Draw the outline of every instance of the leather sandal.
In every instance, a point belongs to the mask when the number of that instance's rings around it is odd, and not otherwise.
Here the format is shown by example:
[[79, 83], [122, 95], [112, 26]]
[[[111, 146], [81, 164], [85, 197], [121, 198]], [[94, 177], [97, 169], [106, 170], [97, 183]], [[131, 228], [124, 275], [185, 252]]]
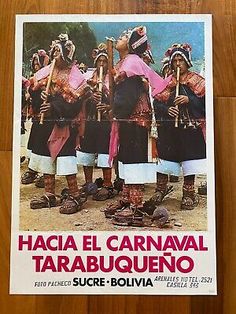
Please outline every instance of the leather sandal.
[[57, 205], [56, 196], [53, 194], [45, 194], [40, 197], [37, 197], [31, 200], [30, 204], [30, 208], [32, 209], [36, 209], [47, 208], [56, 207]]
[[[61, 192], [61, 196], [60, 198], [62, 204], [70, 195], [69, 190], [69, 189], [70, 188], [64, 188]], [[83, 193], [81, 189], [79, 192], [80, 193], [79, 196], [80, 201], [81, 205], [87, 201], [87, 195], [84, 191]]]
[[122, 199], [118, 200], [108, 205], [108, 206], [104, 211], [105, 217], [108, 218], [113, 218], [114, 214], [118, 211], [123, 211], [125, 208], [129, 207], [130, 203], [126, 202], [125, 203]]
[[173, 186], [167, 186], [165, 190], [165, 191], [156, 190], [155, 194], [150, 198], [150, 201], [154, 202], [157, 206], [161, 204], [165, 196], [166, 196], [173, 191]]
[[98, 189], [97, 193], [93, 195], [92, 199], [98, 201], [103, 201], [109, 199], [110, 199], [116, 196], [117, 194], [113, 188], [114, 187], [100, 187], [102, 188]]
[[30, 170], [27, 170], [26, 172], [22, 174], [21, 179], [21, 183], [27, 185], [25, 184], [29, 184], [33, 183], [38, 176], [38, 173], [34, 171]]
[[68, 195], [68, 196], [64, 201], [62, 205], [59, 210], [60, 213], [63, 214], [73, 214], [77, 212], [82, 209], [82, 203], [84, 202], [81, 202], [80, 196], [75, 197], [71, 195]]
[[117, 212], [114, 214], [112, 222], [114, 225], [125, 226], [143, 227], [144, 226], [143, 219], [143, 215], [137, 212], [137, 214], [134, 209], [129, 208], [125, 208], [125, 209], [119, 212]]
[[199, 198], [195, 193], [194, 196], [183, 196], [181, 203], [181, 210], [193, 210], [199, 203]]

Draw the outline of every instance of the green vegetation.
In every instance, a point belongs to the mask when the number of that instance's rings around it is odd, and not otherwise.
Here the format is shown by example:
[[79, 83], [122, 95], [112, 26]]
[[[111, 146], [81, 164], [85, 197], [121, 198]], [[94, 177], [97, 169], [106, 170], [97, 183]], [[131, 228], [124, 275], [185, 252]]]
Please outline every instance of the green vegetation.
[[96, 38], [92, 30], [89, 28], [88, 23], [63, 23], [59, 22], [45, 23], [35, 23], [24, 23], [24, 32], [23, 55], [23, 75], [28, 76], [30, 72], [30, 60], [33, 54], [39, 49], [44, 49], [47, 53], [50, 48], [51, 42], [56, 39], [60, 33], [67, 33], [71, 41], [72, 40], [76, 47], [75, 58], [79, 63], [82, 62], [92, 67], [93, 63], [91, 56], [92, 49], [96, 47], [97, 43]]

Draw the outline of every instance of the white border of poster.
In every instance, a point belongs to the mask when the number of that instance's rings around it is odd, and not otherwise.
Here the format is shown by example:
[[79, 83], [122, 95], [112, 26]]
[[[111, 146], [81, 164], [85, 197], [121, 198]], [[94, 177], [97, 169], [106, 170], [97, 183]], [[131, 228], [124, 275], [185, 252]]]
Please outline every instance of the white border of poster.
[[[10, 294], [129, 294], [152, 295], [213, 295], [217, 294], [216, 285], [216, 256], [215, 233], [215, 193], [214, 154], [213, 113], [212, 51], [212, 15], [173, 15], [78, 15], [16, 15], [15, 67], [14, 96], [14, 124], [12, 195], [11, 255], [10, 276]], [[175, 231], [167, 229], [163, 231], [121, 231], [113, 232], [103, 231], [65, 232], [49, 231], [45, 232], [33, 231], [19, 231], [20, 209], [20, 160], [20, 146], [21, 108], [21, 94], [23, 39], [23, 22], [94, 22], [147, 22], [204, 22], [206, 98], [207, 176], [207, 216], [208, 222], [207, 231]], [[86, 265], [87, 256], [96, 256], [99, 262], [103, 256], [111, 256], [115, 262], [112, 269], [103, 273], [98, 265], [96, 272], [90, 264], [90, 271], [76, 271], [72, 272], [56, 271], [36, 271], [36, 263], [35, 256], [46, 256], [50, 255], [56, 262], [57, 256], [66, 255], [72, 262], [75, 257], [79, 255]], [[43, 236], [45, 243], [49, 237], [54, 237], [53, 248], [57, 243], [57, 239], [61, 238], [64, 243], [69, 238], [74, 240], [74, 248], [62, 249], [64, 248], [43, 250], [44, 249], [33, 250], [30, 243], [35, 241], [38, 236]], [[145, 243], [148, 235], [163, 242], [159, 249], [134, 250], [134, 244], [137, 236], [143, 237]], [[171, 258], [174, 262], [174, 272], [166, 271], [156, 271], [158, 262], [153, 262], [152, 257], [160, 256], [169, 263]], [[145, 272], [135, 270], [135, 263], [146, 257], [147, 268]], [[131, 245], [128, 249], [120, 247], [124, 237], [129, 238]], [[167, 239], [176, 244], [170, 249], [162, 250], [164, 244]], [[190, 259], [194, 265], [190, 272], [185, 272], [189, 265]], [[128, 258], [120, 264], [116, 261], [123, 256]], [[193, 239], [195, 243], [195, 249], [190, 249]], [[177, 244], [176, 240], [183, 244], [181, 250]], [[189, 248], [185, 247], [189, 239]], [[80, 285], [81, 278], [85, 283]]]

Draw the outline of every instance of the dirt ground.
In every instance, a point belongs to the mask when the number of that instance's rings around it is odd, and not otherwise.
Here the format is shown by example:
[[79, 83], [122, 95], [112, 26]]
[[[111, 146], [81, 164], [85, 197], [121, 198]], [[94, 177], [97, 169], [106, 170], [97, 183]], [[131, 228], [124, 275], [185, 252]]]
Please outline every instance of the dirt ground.
[[[153, 224], [149, 219], [145, 219], [145, 227], [125, 227], [113, 225], [111, 219], [106, 219], [103, 211], [107, 204], [118, 198], [118, 196], [111, 200], [103, 201], [93, 201], [91, 195], [83, 206], [82, 210], [77, 213], [70, 215], [63, 215], [59, 213], [59, 207], [55, 207], [50, 209], [42, 209], [32, 210], [29, 205], [30, 201], [33, 197], [42, 195], [45, 189], [37, 188], [34, 184], [20, 186], [20, 230], [29, 231], [87, 231], [91, 230], [96, 231], [129, 230], [165, 230], [176, 230], [180, 231], [189, 230], [201, 231], [207, 229], [207, 201], [206, 196], [199, 196], [199, 204], [193, 211], [180, 211], [180, 203], [182, 195], [182, 187], [183, 179], [176, 183], [171, 183], [174, 187], [174, 191], [165, 198], [162, 205], [166, 207], [170, 215], [170, 224], [165, 228], [159, 229], [154, 221]], [[56, 177], [56, 193], [60, 194], [61, 190], [66, 186], [66, 181], [64, 177]], [[145, 200], [149, 199], [154, 192], [155, 184], [147, 184], [145, 187]], [[78, 175], [78, 182], [81, 186], [84, 182], [84, 180], [82, 168], [79, 168]], [[196, 188], [202, 181], [206, 181], [206, 176], [202, 175], [196, 177]], [[94, 169], [94, 179], [101, 176], [101, 169]], [[26, 160], [21, 166], [22, 173], [28, 169]]]

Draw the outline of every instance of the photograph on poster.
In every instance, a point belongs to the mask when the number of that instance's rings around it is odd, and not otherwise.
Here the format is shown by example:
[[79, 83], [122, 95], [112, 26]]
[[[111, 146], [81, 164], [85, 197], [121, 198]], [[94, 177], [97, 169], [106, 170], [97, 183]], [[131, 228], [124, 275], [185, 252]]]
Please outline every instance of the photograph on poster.
[[[215, 259], [214, 150], [213, 143], [213, 132], [211, 15], [43, 15], [18, 15], [16, 19], [16, 51], [15, 78], [13, 180], [12, 206], [11, 293], [45, 293], [80, 294], [84, 293], [143, 294], [216, 294]], [[17, 283], [17, 276], [23, 276], [16, 263], [22, 264], [25, 258], [31, 274], [22, 288]], [[90, 285], [87, 280], [91, 277], [95, 278]], [[79, 290], [77, 286], [84, 286], [83, 291]]]
[[[20, 222], [20, 230], [116, 230], [116, 223], [121, 219], [121, 226], [141, 225], [146, 228], [156, 228], [156, 222], [161, 223], [163, 227], [185, 230], [207, 230], [207, 188], [205, 130], [204, 23], [174, 22], [144, 23], [140, 26], [135, 23], [103, 23], [99, 22], [65, 23], [48, 23], [24, 23], [23, 40], [22, 143]], [[50, 109], [44, 105], [46, 114], [42, 125], [39, 119], [40, 107], [44, 100], [40, 95], [45, 89], [53, 62], [61, 51], [60, 62], [56, 61], [48, 95], [56, 94]], [[109, 147], [111, 130], [115, 118], [120, 125], [120, 151], [113, 165], [109, 162]], [[116, 39], [110, 43], [118, 53], [113, 59], [115, 73], [112, 77], [116, 82], [110, 91], [108, 65], [109, 54], [106, 37]], [[144, 77], [148, 69], [149, 65], [151, 75], [155, 75], [153, 88], [159, 89], [154, 96], [149, 94], [148, 80]], [[119, 78], [120, 72], [125, 73], [126, 66], [131, 68], [130, 79]], [[139, 70], [139, 66], [144, 66], [144, 72], [135, 78], [138, 82], [134, 82], [135, 71]], [[77, 87], [70, 81], [70, 71], [74, 71]], [[53, 159], [49, 146], [54, 141], [56, 148]], [[162, 204], [161, 209], [153, 216], [154, 207]], [[169, 83], [168, 75], [173, 77], [168, 89], [163, 88]], [[177, 113], [179, 126], [175, 128], [174, 121]], [[76, 214], [71, 219], [59, 214]], [[176, 82], [177, 69], [180, 69], [178, 86]], [[114, 95], [116, 101], [109, 99], [109, 91]], [[137, 208], [137, 218], [130, 219]], [[127, 62], [123, 70], [119, 69], [123, 62]], [[119, 57], [119, 53], [127, 55], [126, 59]], [[163, 218], [163, 222], [158, 220], [159, 213]], [[128, 42], [133, 54], [129, 53]], [[121, 207], [129, 208], [120, 212]], [[153, 201], [149, 205], [143, 201]], [[65, 139], [67, 130], [70, 135]], [[128, 46], [125, 51], [122, 45]]]

